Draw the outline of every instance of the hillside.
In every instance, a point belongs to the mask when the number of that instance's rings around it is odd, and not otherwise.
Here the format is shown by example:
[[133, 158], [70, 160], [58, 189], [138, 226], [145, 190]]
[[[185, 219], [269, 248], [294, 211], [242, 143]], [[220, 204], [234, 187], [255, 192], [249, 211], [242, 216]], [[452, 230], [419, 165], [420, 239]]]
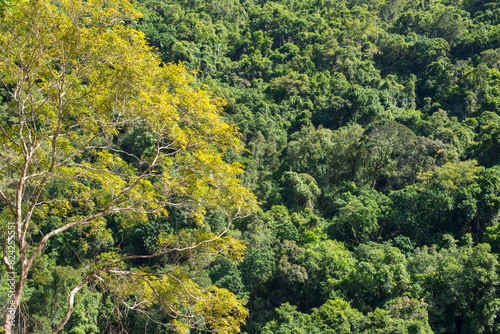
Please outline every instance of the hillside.
[[[486, 0], [281, 0], [135, 0], [133, 4], [143, 17], [123, 20], [127, 28], [140, 30], [167, 72], [169, 83], [156, 89], [169, 95], [192, 118], [172, 125], [192, 136], [174, 152], [189, 152], [153, 170], [147, 169], [154, 156], [156, 125], [168, 118], [148, 118], [139, 126], [118, 126], [101, 140], [116, 149], [115, 171], [151, 180], [164, 173], [176, 195], [164, 200], [168, 214], [152, 204], [143, 216], [108, 214], [98, 227], [82, 228], [54, 238], [32, 267], [21, 306], [26, 333], [48, 333], [63, 316], [68, 292], [81, 280], [92, 260], [126, 262], [120, 270], [137, 273], [180, 273], [168, 282], [143, 276], [143, 284], [102, 275], [104, 283], [89, 284], [79, 295], [78, 306], [61, 333], [201, 333], [209, 329], [219, 333], [275, 334], [420, 333], [500, 333], [500, 3]], [[164, 283], [167, 288], [157, 295], [175, 301], [168, 305], [146, 301], [143, 312], [130, 312], [130, 305], [154, 293]], [[38, 240], [67, 217], [63, 214], [40, 216], [40, 235], [33, 231], [33, 240]], [[224, 241], [191, 253], [190, 245], [203, 244], [227, 232]], [[145, 183], [140, 200], [151, 204], [159, 198]], [[184, 137], [173, 130], [158, 142], [181, 143]], [[93, 190], [113, 186], [112, 179], [102, 184], [86, 180], [81, 183]], [[99, 167], [100, 152], [77, 158]], [[153, 74], [141, 81], [139, 69], [131, 77], [138, 82], [155, 81]], [[10, 108], [5, 86], [2, 113]], [[64, 198], [65, 185], [56, 185], [49, 192], [60, 192]], [[99, 196], [115, 196], [95, 191], [97, 207]], [[122, 290], [107, 289], [118, 281]], [[173, 245], [184, 252], [164, 251]], [[119, 254], [149, 254], [121, 258]], [[74, 210], [83, 201], [68, 203]], [[209, 307], [190, 300], [204, 299]], [[15, 121], [3, 115], [4, 125]], [[222, 110], [222, 120], [215, 119], [218, 109]], [[75, 216], [81, 213], [60, 207]], [[6, 300], [7, 283], [1, 297]], [[193, 173], [183, 175], [184, 167]]]

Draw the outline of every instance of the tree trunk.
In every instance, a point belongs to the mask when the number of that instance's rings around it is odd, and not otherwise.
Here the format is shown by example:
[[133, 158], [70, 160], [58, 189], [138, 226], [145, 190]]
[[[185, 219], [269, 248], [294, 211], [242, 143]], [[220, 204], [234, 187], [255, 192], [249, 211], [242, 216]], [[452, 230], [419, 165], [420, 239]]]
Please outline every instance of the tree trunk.
[[[15, 289], [13, 298], [9, 298], [8, 304], [7, 311], [4, 318], [4, 324], [5, 334], [12, 334], [17, 312], [21, 301], [22, 292], [26, 281], [27, 275], [22, 273], [18, 280], [15, 284]], [[11, 280], [15, 280], [15, 277], [9, 278], [9, 283]]]
[[[22, 294], [32, 262], [27, 260], [26, 251], [26, 244], [22, 242], [16, 245], [19, 249], [20, 261], [20, 273], [16, 272], [14, 267], [9, 259], [9, 253], [7, 250], [7, 242], [2, 244], [3, 258], [4, 265], [9, 276], [8, 282], [10, 283], [9, 288], [7, 311], [4, 318], [4, 322], [3, 326], [5, 330], [5, 334], [12, 334], [17, 312], [21, 301]], [[16, 274], [19, 274], [17, 281], [16, 280]]]

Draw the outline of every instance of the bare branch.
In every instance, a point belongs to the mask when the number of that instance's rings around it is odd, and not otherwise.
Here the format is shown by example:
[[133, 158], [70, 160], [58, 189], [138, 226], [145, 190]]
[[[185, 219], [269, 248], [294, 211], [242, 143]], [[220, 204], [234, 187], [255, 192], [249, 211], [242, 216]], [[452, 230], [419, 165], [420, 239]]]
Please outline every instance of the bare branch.
[[[181, 314], [175, 310], [169, 305], [165, 303], [161, 297], [156, 289], [152, 286], [151, 282], [144, 277], [144, 275], [142, 275], [129, 271], [110, 270], [107, 272], [118, 274], [126, 274], [128, 275], [137, 277], [144, 281], [151, 289], [155, 295], [158, 299], [160, 303], [163, 307], [166, 312], [173, 318], [177, 318], [178, 317], [192, 319], [194, 318], [194, 315], [189, 315], [191, 316]], [[173, 314], [173, 315], [168, 311], [169, 309]]]
[[15, 277], [13, 273], [14, 271], [10, 264], [8, 260], [7, 244], [7, 240], [6, 240], [0, 244], [3, 252], [3, 256], [2, 258], [3, 262], [8, 274], [10, 280], [11, 279], [15, 279]]
[[[140, 313], [147, 317], [147, 319], [159, 325], [169, 328], [173, 327], [173, 325], [168, 323], [163, 323], [155, 320], [147, 313], [148, 312], [139, 308], [139, 307], [147, 303], [147, 301], [143, 301], [138, 303], [136, 303], [132, 306], [128, 305], [128, 303], [124, 301], [122, 297], [118, 295], [115, 296], [119, 299], [119, 300], [127, 309], [135, 311]], [[104, 279], [97, 275], [94, 277], [97, 279], [110, 290], [114, 290], [114, 287], [113, 287], [107, 283]]]
[[1, 189], [0, 190], [0, 195], [5, 203], [10, 209], [14, 216], [16, 213], [16, 211], [13, 203], [9, 200]]
[[68, 308], [66, 313], [63, 319], [59, 324], [52, 332], [52, 334], [56, 334], [57, 333], [62, 329], [69, 319], [73, 311], [74, 303], [74, 299], [79, 290], [84, 287], [95, 274], [94, 272], [90, 272], [70, 293], [68, 299]]

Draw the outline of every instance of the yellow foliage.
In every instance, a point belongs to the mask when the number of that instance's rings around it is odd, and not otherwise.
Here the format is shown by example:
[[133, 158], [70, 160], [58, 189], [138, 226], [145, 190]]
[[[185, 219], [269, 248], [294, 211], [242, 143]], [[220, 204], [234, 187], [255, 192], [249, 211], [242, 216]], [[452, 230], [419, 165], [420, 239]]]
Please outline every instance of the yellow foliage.
[[[142, 33], [120, 24], [124, 20], [135, 20], [140, 16], [127, 1], [60, 1], [57, 9], [50, 1], [38, 0], [28, 5], [18, 4], [17, 14], [11, 13], [6, 17], [0, 38], [0, 45], [5, 51], [0, 54], [0, 67], [4, 84], [18, 86], [20, 96], [14, 96], [15, 103], [19, 103], [27, 96], [32, 97], [30, 106], [18, 106], [26, 109], [21, 112], [32, 121], [10, 125], [0, 137], [7, 157], [23, 156], [24, 152], [15, 145], [27, 138], [34, 138], [34, 142], [26, 143], [33, 146], [31, 173], [45, 173], [56, 162], [52, 179], [67, 183], [64, 198], [51, 213], [64, 217], [72, 209], [67, 206], [86, 208], [86, 212], [97, 212], [113, 201], [125, 189], [130, 188], [116, 205], [133, 203], [139, 211], [162, 211], [155, 203], [166, 202], [174, 195], [178, 198], [190, 198], [193, 204], [189, 209], [194, 220], [201, 226], [207, 209], [221, 209], [229, 215], [236, 212], [246, 213], [256, 210], [256, 200], [249, 190], [241, 186], [238, 176], [244, 171], [240, 164], [223, 162], [223, 154], [228, 148], [238, 151], [243, 149], [236, 128], [222, 121], [220, 114], [224, 101], [208, 92], [193, 86], [195, 78], [180, 65], [170, 64], [162, 65], [146, 43]], [[140, 157], [153, 165], [151, 171], [161, 171], [155, 179], [141, 179], [141, 174], [113, 151], [89, 147], [95, 138], [105, 138], [117, 134], [125, 126], [141, 126], [154, 133], [158, 141], [158, 149], [155, 155]], [[28, 67], [33, 79], [25, 80], [18, 62]], [[23, 159], [14, 159], [10, 165], [20, 166], [24, 163]], [[56, 161], [53, 155], [56, 146]]]
[[[11, 103], [1, 116], [0, 124], [0, 189], [10, 203], [17, 203], [17, 196], [21, 199], [22, 207], [9, 213], [24, 231], [22, 242], [33, 258], [42, 254], [44, 246], [38, 242], [71, 228], [86, 226], [91, 234], [107, 237], [104, 222], [107, 216], [120, 213], [127, 224], [166, 215], [171, 206], [181, 206], [197, 222], [200, 229], [162, 237], [158, 246], [185, 248], [201, 256], [223, 253], [235, 260], [242, 259], [244, 248], [243, 242], [229, 237], [219, 237], [204, 230], [204, 218], [207, 211], [217, 211], [227, 216], [228, 222], [255, 211], [257, 207], [255, 196], [241, 184], [239, 177], [243, 170], [241, 164], [224, 162], [223, 155], [229, 149], [238, 152], [243, 149], [237, 128], [224, 122], [221, 116], [223, 101], [195, 85], [195, 76], [180, 64], [162, 64], [144, 38], [144, 34], [122, 23], [136, 20], [141, 16], [128, 0], [33, 0], [14, 4], [15, 10], [8, 12], [0, 23], [0, 78]], [[209, 328], [219, 333], [235, 332], [246, 316], [243, 304], [227, 291], [215, 288], [203, 290], [179, 271], [159, 277], [139, 272], [126, 279], [110, 270], [122, 267], [123, 257], [116, 253], [102, 253], [92, 268], [111, 286], [124, 287], [120, 295], [140, 295], [151, 305], [159, 302], [172, 308], [167, 311], [174, 315], [186, 307], [192, 312], [201, 312]], [[152, 135], [154, 148], [137, 156], [117, 145], [114, 139], [132, 128]], [[61, 222], [55, 232], [32, 238], [49, 216], [57, 216]], [[32, 263], [24, 257], [22, 270], [28, 272]], [[178, 323], [180, 331], [188, 328]]]
[[[161, 305], [167, 313], [176, 318], [173, 322], [178, 333], [189, 333], [190, 328], [204, 328], [220, 334], [240, 333], [240, 327], [248, 316], [248, 311], [244, 306], [246, 301], [238, 299], [228, 290], [215, 287], [202, 288], [188, 278], [184, 272], [177, 270], [173, 273], [158, 278], [154, 275], [139, 271], [137, 280], [128, 282], [136, 288], [122, 290], [131, 293], [140, 293], [142, 300], [148, 301], [147, 306]], [[194, 314], [201, 319], [194, 321]], [[179, 316], [182, 312], [184, 316]], [[188, 308], [188, 314], [185, 313]]]
[[468, 160], [464, 161], [460, 161], [456, 163], [448, 162], [436, 169], [418, 174], [419, 181], [421, 181], [423, 185], [434, 185], [447, 190], [455, 190], [463, 184], [469, 184], [477, 180], [478, 174], [482, 168], [477, 165], [477, 160]]
[[212, 286], [206, 293], [204, 300], [198, 302], [196, 306], [198, 311], [202, 314], [204, 314], [208, 327], [216, 333], [225, 334], [240, 332], [240, 327], [248, 316], [248, 311], [243, 306], [241, 300], [238, 300], [232, 293], [225, 289], [222, 289]]
[[175, 250], [180, 253], [185, 253], [187, 257], [197, 254], [213, 255], [222, 254], [233, 261], [241, 261], [244, 256], [246, 247], [243, 241], [227, 236], [219, 236], [213, 233], [208, 232], [202, 229], [198, 229], [196, 230], [182, 230], [175, 234], [160, 234], [158, 241], [158, 245], [163, 251], [170, 250]]

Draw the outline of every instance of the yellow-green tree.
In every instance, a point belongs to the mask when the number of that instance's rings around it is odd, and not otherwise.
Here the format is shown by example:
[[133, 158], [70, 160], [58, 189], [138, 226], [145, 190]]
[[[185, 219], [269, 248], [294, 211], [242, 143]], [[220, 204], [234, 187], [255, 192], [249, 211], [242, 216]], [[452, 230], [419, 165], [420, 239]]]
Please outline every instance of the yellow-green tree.
[[[126, 255], [115, 253], [102, 254], [86, 270], [81, 282], [68, 295], [66, 314], [61, 322], [53, 326], [53, 333], [59, 332], [71, 316], [75, 297], [80, 289], [92, 282], [109, 289], [123, 302], [130, 296], [143, 300], [127, 307], [147, 313], [147, 306], [158, 304], [175, 319], [178, 329], [200, 326], [221, 333], [237, 332], [247, 313], [241, 302], [225, 290], [199, 287], [187, 277], [176, 262], [168, 272], [160, 273], [126, 270], [126, 260], [176, 253], [178, 259], [194, 254], [225, 252], [237, 260], [242, 255], [243, 244], [224, 235], [234, 219], [250, 214], [256, 207], [255, 197], [237, 180], [243, 166], [227, 162], [223, 156], [227, 150], [238, 151], [242, 149], [236, 128], [222, 121], [220, 113], [223, 102], [195, 85], [193, 76], [180, 65], [161, 64], [145, 41], [143, 34], [124, 25], [137, 19], [139, 15], [127, 0], [54, 0], [34, 0], [13, 5], [16, 9], [6, 13], [0, 24], [0, 79], [4, 90], [0, 121], [0, 186], [3, 263], [15, 287], [12, 299], [13, 310], [18, 309], [30, 270], [35, 260], [42, 255], [49, 239], [68, 230], [84, 227], [103, 234], [105, 217], [118, 213], [129, 223], [145, 220], [155, 215], [167, 215], [171, 206], [180, 208], [197, 222], [199, 229], [179, 235], [161, 235], [156, 253]], [[127, 151], [114, 144], [121, 133], [131, 128], [150, 133], [152, 148], [140, 154]], [[220, 233], [212, 233], [204, 224], [204, 216], [210, 209], [227, 215], [227, 228]], [[42, 223], [52, 216], [60, 217], [60, 226], [42, 234]], [[4, 322], [5, 333], [12, 333], [11, 317], [7, 311]]]

